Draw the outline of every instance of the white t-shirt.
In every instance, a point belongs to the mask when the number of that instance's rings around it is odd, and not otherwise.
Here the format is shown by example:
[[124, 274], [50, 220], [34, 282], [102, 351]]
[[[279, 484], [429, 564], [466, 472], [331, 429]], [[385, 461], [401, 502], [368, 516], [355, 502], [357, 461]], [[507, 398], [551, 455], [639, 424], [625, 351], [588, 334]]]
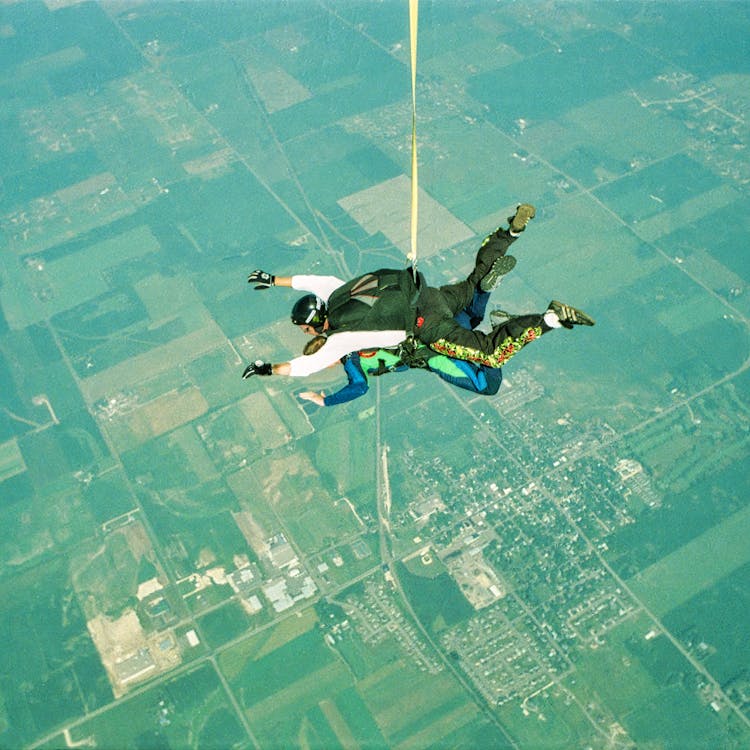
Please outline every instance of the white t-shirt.
[[[293, 377], [304, 377], [320, 371], [337, 362], [348, 353], [365, 349], [373, 349], [393, 347], [404, 341], [407, 335], [405, 330], [386, 330], [384, 331], [348, 331], [330, 334], [325, 344], [314, 354], [301, 356], [291, 360], [289, 375]], [[293, 275], [292, 280], [292, 289], [311, 292], [326, 302], [333, 291], [345, 282], [333, 276], [301, 275]]]

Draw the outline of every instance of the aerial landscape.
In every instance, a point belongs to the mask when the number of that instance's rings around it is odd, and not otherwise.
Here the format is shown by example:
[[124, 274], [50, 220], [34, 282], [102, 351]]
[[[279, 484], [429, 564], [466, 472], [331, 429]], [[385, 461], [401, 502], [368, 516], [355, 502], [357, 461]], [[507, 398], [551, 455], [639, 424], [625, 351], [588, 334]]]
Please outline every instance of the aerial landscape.
[[0, 627], [0, 750], [67, 748], [233, 750], [269, 749], [736, 750], [750, 747], [750, 253], [750, 3], [442, 0], [420, 2], [415, 106], [419, 170], [418, 268], [433, 287], [466, 278], [482, 240], [527, 201], [537, 214], [512, 247], [517, 264], [492, 293], [488, 311], [539, 312], [553, 299], [579, 306], [596, 318], [596, 327], [553, 331], [508, 362], [498, 394], [479, 396], [419, 370], [372, 376], [362, 398], [328, 408], [299, 397], [306, 389], [331, 393], [347, 382], [340, 365], [306, 378], [241, 376], [252, 361], [284, 362], [300, 355], [308, 338], [288, 318], [300, 291], [247, 285], [250, 271], [354, 277], [376, 268], [407, 268], [410, 249], [412, 99], [408, 0], [7, 0], [0, 5]]

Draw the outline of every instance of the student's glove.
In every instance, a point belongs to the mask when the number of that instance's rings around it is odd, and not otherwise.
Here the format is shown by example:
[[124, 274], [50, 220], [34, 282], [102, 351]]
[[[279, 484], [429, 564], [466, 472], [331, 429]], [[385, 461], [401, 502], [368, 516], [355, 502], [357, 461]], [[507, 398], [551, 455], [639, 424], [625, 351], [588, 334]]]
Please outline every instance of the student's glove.
[[268, 376], [272, 375], [272, 364], [258, 360], [246, 367], [242, 376], [244, 380], [254, 375]]
[[252, 272], [248, 275], [247, 283], [256, 283], [255, 290], [262, 290], [267, 289], [275, 285], [275, 276], [259, 269]]

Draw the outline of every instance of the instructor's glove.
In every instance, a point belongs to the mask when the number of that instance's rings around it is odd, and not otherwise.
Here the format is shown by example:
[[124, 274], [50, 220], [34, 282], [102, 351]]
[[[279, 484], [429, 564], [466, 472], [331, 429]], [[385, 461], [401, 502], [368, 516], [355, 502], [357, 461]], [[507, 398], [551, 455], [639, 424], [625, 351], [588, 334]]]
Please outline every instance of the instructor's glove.
[[243, 379], [247, 379], [253, 375], [268, 376], [272, 375], [272, 364], [258, 360], [246, 367], [242, 375]]
[[255, 290], [262, 290], [267, 289], [275, 285], [275, 276], [267, 272], [258, 269], [250, 273], [247, 280], [249, 284], [256, 283]]

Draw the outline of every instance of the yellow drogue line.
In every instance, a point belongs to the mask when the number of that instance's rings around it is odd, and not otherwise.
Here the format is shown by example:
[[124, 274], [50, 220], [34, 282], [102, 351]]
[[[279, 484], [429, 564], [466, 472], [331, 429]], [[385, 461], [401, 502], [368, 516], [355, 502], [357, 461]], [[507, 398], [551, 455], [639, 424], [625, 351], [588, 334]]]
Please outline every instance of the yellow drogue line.
[[408, 256], [416, 277], [417, 255], [418, 205], [418, 168], [416, 130], [416, 79], [417, 57], [418, 21], [418, 0], [409, 0], [410, 41], [411, 61], [412, 116], [411, 157], [411, 229], [410, 252]]

